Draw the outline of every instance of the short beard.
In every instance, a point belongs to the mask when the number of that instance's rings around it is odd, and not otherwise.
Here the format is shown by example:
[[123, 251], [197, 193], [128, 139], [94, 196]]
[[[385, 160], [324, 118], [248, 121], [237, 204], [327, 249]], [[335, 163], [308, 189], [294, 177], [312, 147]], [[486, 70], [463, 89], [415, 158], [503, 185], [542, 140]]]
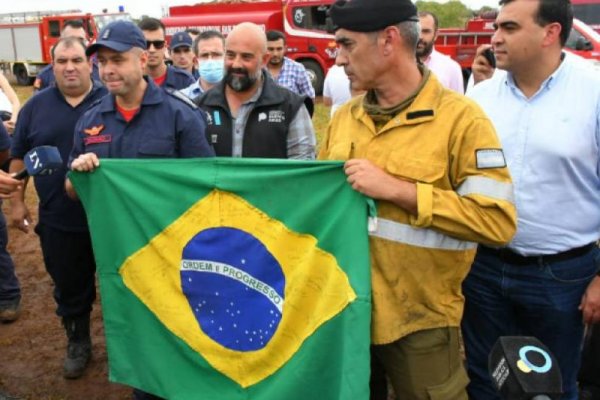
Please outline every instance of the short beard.
[[[259, 68], [256, 75], [251, 76], [246, 69], [241, 69], [231, 68], [227, 70], [227, 73], [224, 78], [225, 82], [230, 88], [236, 92], [246, 92], [257, 82], [260, 77], [262, 72]], [[234, 76], [233, 73], [243, 73], [246, 75], [241, 77]]]
[[[432, 53], [434, 44], [433, 41], [428, 44], [425, 45], [422, 50], [417, 49], [416, 53], [419, 58], [423, 58], [428, 56]], [[423, 43], [420, 39], [418, 44]]]

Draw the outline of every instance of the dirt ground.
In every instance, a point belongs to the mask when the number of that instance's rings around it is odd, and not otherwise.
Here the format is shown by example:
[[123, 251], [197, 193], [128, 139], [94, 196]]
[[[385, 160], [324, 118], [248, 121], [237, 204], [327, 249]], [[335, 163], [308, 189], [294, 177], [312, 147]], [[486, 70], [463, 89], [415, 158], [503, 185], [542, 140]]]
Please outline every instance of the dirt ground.
[[[131, 389], [120, 385], [108, 382], [108, 369], [104, 335], [99, 298], [96, 302], [92, 316], [93, 358], [84, 376], [77, 380], [67, 380], [62, 377], [62, 363], [66, 348], [66, 337], [59, 318], [55, 315], [55, 303], [52, 296], [53, 284], [44, 267], [38, 237], [31, 231], [26, 234], [9, 226], [9, 252], [13, 258], [22, 288], [22, 313], [18, 320], [9, 324], [0, 324], [0, 391], [25, 400], [115, 400], [131, 398]], [[37, 198], [32, 183], [28, 188], [26, 198], [29, 209], [37, 222]], [[13, 80], [13, 86], [23, 105], [32, 93], [32, 88], [15, 85]], [[8, 206], [7, 202], [1, 207], [8, 216]]]
[[[22, 287], [22, 313], [18, 320], [9, 324], [0, 324], [0, 391], [29, 400], [96, 400], [127, 399], [131, 398], [131, 389], [108, 382], [108, 370], [103, 327], [99, 300], [96, 301], [92, 319], [93, 358], [84, 376], [77, 380], [67, 380], [62, 377], [62, 362], [66, 347], [66, 337], [59, 318], [55, 315], [55, 304], [52, 296], [53, 284], [44, 267], [37, 235], [30, 231], [28, 235], [9, 226], [9, 251], [13, 258]], [[30, 185], [27, 196], [30, 210], [37, 221], [37, 209], [36, 194]], [[4, 203], [3, 209], [6, 216], [8, 208]]]

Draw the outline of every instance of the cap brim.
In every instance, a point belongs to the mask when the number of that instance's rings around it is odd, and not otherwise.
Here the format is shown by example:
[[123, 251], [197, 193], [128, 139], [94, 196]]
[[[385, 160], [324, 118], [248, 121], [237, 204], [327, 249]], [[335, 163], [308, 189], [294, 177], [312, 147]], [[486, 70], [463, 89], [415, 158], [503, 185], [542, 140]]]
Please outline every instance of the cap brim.
[[126, 44], [119, 42], [107, 40], [100, 40], [87, 48], [86, 53], [87, 56], [90, 56], [97, 52], [99, 48], [104, 47], [108, 48], [117, 52], [125, 52], [129, 50], [134, 46], [130, 44]]
[[172, 50], [176, 49], [180, 47], [187, 47], [191, 48], [193, 46], [190, 44], [184, 43], [180, 43], [174, 46], [170, 46], [170, 47]]

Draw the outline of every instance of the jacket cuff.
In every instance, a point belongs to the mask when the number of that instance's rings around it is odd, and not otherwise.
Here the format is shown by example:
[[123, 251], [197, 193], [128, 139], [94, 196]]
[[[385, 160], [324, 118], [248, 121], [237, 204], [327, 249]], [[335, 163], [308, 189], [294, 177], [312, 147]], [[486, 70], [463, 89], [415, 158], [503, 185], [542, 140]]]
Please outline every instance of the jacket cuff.
[[416, 183], [417, 191], [417, 205], [418, 213], [417, 217], [410, 215], [410, 221], [411, 225], [419, 227], [428, 227], [432, 224], [433, 208], [433, 185], [429, 184], [421, 183]]

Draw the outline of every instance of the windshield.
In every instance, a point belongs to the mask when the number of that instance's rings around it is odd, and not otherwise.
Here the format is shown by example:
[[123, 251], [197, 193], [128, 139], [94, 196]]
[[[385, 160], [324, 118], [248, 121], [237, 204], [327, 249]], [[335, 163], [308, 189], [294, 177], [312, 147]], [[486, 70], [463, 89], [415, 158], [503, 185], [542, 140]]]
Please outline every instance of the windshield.
[[130, 14], [126, 13], [120, 13], [116, 14], [109, 14], [95, 15], [94, 20], [97, 27], [98, 31], [100, 31], [109, 23], [118, 20], [131, 20]]

